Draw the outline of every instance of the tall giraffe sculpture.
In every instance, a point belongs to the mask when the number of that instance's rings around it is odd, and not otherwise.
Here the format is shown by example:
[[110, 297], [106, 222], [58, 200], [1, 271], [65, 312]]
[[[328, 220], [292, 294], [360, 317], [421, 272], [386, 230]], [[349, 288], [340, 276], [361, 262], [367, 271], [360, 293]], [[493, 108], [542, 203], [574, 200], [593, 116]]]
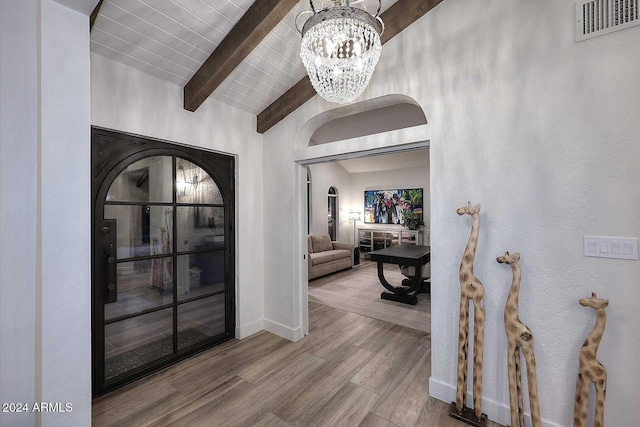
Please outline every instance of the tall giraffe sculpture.
[[541, 427], [537, 388], [537, 378], [535, 369], [534, 340], [532, 332], [519, 318], [518, 304], [521, 281], [521, 271], [519, 265], [520, 253], [510, 254], [506, 251], [505, 255], [497, 257], [496, 262], [510, 265], [513, 273], [513, 280], [505, 306], [504, 318], [508, 347], [507, 355], [511, 418], [511, 427], [524, 427], [524, 407], [522, 393], [522, 381], [520, 364], [521, 354], [522, 350], [527, 366], [527, 374], [529, 393], [529, 400], [533, 427]]
[[596, 321], [594, 326], [585, 341], [580, 351], [580, 358], [575, 397], [574, 416], [574, 427], [586, 427], [587, 421], [589, 390], [591, 383], [594, 383], [596, 394], [596, 402], [594, 422], [594, 427], [603, 427], [604, 423], [604, 405], [606, 394], [606, 389], [607, 373], [605, 368], [596, 358], [599, 345], [603, 336], [606, 323], [606, 314], [605, 310], [608, 305], [608, 299], [598, 299], [594, 292], [590, 298], [580, 299], [579, 302], [582, 306], [590, 307], [596, 310]]
[[[472, 219], [472, 225], [469, 239], [464, 252], [460, 267], [459, 275], [461, 290], [460, 300], [459, 335], [456, 402], [452, 402], [449, 412], [450, 416], [472, 425], [481, 426], [486, 425], [487, 417], [481, 410], [484, 327], [485, 318], [484, 299], [484, 288], [480, 281], [473, 275], [473, 267], [479, 232], [481, 204], [473, 206], [468, 201], [468, 205], [457, 209], [457, 215], [470, 215]], [[474, 323], [473, 398], [473, 412], [466, 408], [465, 401], [467, 386], [468, 347], [469, 323], [469, 304], [470, 300], [474, 306]]]

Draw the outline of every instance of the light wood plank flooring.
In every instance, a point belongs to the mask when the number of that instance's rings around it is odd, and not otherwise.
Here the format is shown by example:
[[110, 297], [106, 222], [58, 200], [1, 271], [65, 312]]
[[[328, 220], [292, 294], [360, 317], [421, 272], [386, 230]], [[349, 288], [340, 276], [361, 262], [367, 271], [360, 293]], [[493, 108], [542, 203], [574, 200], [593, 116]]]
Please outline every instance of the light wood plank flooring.
[[[379, 294], [386, 289], [380, 284], [377, 274], [377, 263], [365, 260], [353, 268], [311, 280], [308, 285], [309, 301], [316, 302], [340, 309], [396, 324], [413, 328], [426, 332], [430, 332], [430, 324], [431, 302], [429, 294], [418, 294], [418, 303], [414, 306], [381, 299]], [[385, 276], [392, 285], [400, 286], [405, 277], [401, 274], [397, 265], [385, 264], [384, 271]]]
[[266, 332], [261, 332], [243, 340], [233, 340], [94, 401], [93, 408], [93, 426], [99, 426], [323, 426], [419, 426], [442, 427], [465, 426], [447, 415], [448, 404], [428, 397], [428, 379], [430, 375], [430, 334], [316, 303], [309, 302], [310, 335], [295, 343]]

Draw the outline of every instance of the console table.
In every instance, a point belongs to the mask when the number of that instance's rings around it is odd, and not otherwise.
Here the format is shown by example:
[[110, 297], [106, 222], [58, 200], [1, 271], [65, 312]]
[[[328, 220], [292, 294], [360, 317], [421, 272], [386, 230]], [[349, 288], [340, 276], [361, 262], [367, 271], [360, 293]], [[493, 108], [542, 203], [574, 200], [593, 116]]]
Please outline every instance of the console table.
[[[372, 260], [377, 262], [378, 277], [381, 283], [388, 291], [381, 292], [381, 299], [390, 300], [415, 305], [417, 302], [416, 294], [420, 293], [420, 288], [422, 280], [422, 266], [430, 262], [430, 246], [408, 245], [398, 245], [370, 252], [370, 256]], [[384, 263], [395, 264], [402, 266], [411, 266], [415, 267], [414, 277], [408, 280], [409, 287], [395, 287], [388, 283], [384, 275], [383, 269]]]
[[422, 230], [417, 230], [382, 228], [358, 228], [358, 244], [361, 253], [365, 253], [384, 248], [403, 244], [422, 245]]

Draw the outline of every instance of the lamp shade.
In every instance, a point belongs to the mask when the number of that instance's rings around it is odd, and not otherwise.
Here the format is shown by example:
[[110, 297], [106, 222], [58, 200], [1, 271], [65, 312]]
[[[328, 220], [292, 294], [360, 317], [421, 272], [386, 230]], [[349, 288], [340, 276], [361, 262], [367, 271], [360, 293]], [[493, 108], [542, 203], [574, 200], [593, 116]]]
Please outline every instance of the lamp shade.
[[361, 220], [361, 212], [359, 211], [350, 211], [348, 217], [349, 220], [353, 220], [357, 221]]

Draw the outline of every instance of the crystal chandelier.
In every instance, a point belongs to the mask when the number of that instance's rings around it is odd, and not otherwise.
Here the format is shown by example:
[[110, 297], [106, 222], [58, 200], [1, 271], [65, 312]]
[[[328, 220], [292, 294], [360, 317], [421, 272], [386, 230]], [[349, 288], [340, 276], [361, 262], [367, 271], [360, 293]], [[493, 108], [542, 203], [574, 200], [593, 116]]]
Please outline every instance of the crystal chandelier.
[[197, 190], [198, 184], [198, 178], [197, 174], [193, 173], [190, 178], [187, 178], [185, 170], [183, 165], [179, 165], [178, 170], [182, 172], [182, 177], [178, 176], [177, 177], [176, 187], [180, 196], [190, 196], [192, 188]]
[[[329, 6], [320, 10], [316, 9], [313, 0], [310, 0], [311, 10], [301, 12], [296, 19], [296, 27], [302, 35], [300, 55], [314, 89], [322, 97], [328, 101], [343, 104], [353, 101], [361, 95], [367, 86], [380, 56], [382, 46], [380, 37], [384, 30], [384, 25], [379, 15], [382, 0], [378, 0], [378, 8], [375, 16], [364, 9], [364, 0], [329, 0]], [[306, 20], [301, 31], [297, 25], [298, 18], [305, 13], [313, 14]], [[360, 4], [360, 9], [354, 6]]]

